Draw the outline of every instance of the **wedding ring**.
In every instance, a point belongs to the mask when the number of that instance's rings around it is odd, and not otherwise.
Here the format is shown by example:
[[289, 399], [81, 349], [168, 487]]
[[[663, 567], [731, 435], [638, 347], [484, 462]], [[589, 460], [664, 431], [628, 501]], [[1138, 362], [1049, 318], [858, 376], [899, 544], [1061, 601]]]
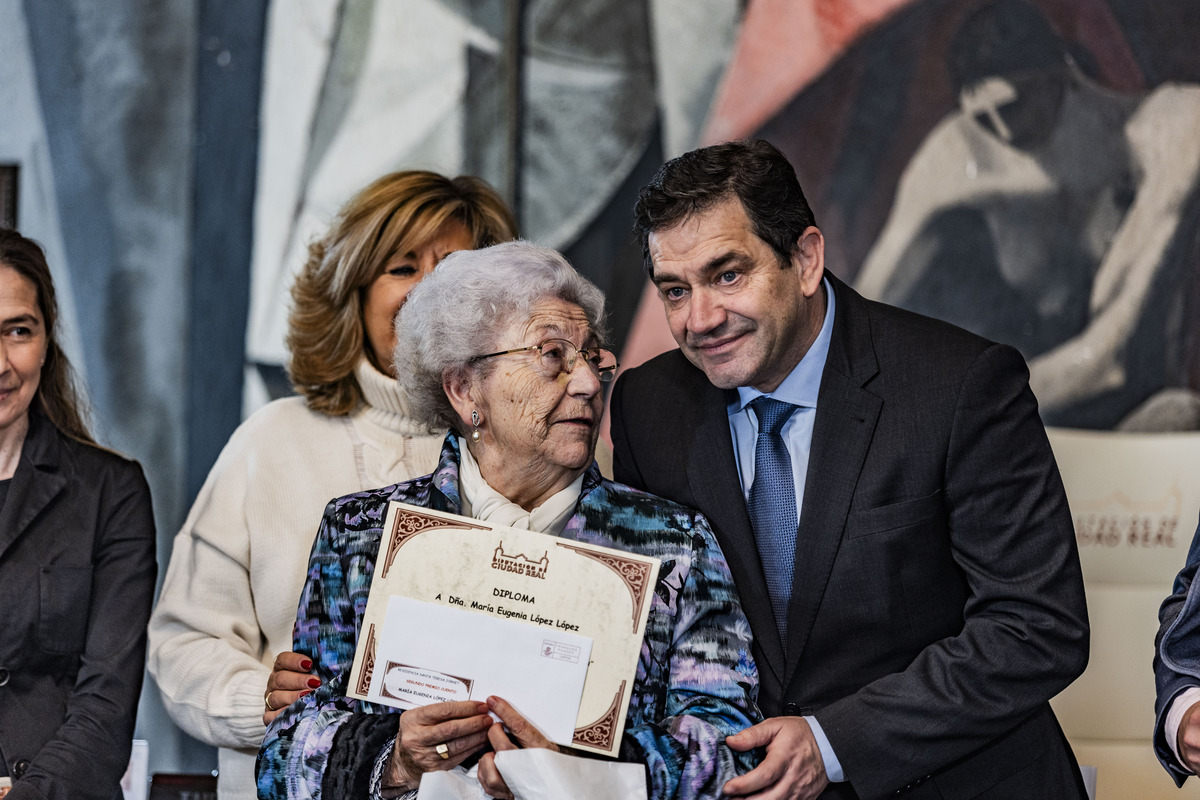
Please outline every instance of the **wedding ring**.
[[270, 698], [273, 691], [267, 691], [264, 696], [264, 700], [265, 706], [268, 711], [274, 711], [278, 709], [271, 704]]
[[447, 743], [440, 743], [436, 746], [435, 750], [442, 760], [447, 760], [449, 757], [449, 749]]

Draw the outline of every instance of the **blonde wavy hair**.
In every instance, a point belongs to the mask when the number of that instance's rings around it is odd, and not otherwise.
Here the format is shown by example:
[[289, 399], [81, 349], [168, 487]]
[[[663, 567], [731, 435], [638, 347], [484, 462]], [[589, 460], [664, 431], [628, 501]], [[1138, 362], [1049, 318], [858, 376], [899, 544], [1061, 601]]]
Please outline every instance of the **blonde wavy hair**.
[[363, 395], [353, 372], [367, 346], [363, 314], [364, 293], [395, 253], [416, 249], [433, 237], [446, 221], [456, 219], [466, 226], [477, 248], [515, 239], [518, 232], [513, 214], [499, 194], [481, 179], [467, 175], [450, 178], [430, 171], [414, 170], [391, 173], [367, 186], [341, 209], [328, 234], [310, 244], [308, 258], [293, 286], [286, 341], [291, 355], [288, 369], [292, 385], [312, 409], [335, 417], [347, 414], [360, 404]]

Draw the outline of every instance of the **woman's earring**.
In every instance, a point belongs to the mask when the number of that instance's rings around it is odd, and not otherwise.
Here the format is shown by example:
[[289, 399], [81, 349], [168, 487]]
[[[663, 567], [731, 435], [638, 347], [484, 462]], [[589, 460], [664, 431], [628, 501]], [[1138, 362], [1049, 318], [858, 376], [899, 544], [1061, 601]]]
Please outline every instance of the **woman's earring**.
[[472, 410], [471, 417], [472, 424], [474, 428], [471, 434], [472, 440], [478, 442], [481, 437], [481, 433], [479, 427], [481, 420], [480, 416], [477, 410]]

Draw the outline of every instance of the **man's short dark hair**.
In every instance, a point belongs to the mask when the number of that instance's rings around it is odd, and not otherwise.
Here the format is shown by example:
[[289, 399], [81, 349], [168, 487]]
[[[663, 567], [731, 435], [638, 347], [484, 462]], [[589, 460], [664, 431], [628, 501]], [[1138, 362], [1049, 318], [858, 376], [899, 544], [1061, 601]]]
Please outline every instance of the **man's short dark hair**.
[[634, 210], [636, 234], [640, 239], [647, 274], [654, 277], [648, 242], [650, 233], [667, 229], [730, 198], [738, 198], [751, 223], [753, 232], [774, 250], [783, 268], [789, 266], [800, 236], [805, 229], [816, 224], [792, 165], [777, 148], [762, 139], [730, 142], [694, 150], [665, 163], [640, 193]]

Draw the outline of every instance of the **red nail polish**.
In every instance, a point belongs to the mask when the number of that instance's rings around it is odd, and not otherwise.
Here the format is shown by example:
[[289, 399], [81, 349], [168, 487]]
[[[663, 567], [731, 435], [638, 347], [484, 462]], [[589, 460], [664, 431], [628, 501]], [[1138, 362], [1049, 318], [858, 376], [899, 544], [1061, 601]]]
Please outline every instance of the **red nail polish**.
[[308, 670], [312, 668], [313, 662], [309, 659], [303, 659], [301, 663], [301, 669]]
[[301, 692], [300, 697], [303, 697], [312, 694], [312, 690], [305, 690]]
[[321, 681], [315, 677], [310, 677], [307, 682], [307, 685], [312, 688], [317, 688], [321, 685]]

